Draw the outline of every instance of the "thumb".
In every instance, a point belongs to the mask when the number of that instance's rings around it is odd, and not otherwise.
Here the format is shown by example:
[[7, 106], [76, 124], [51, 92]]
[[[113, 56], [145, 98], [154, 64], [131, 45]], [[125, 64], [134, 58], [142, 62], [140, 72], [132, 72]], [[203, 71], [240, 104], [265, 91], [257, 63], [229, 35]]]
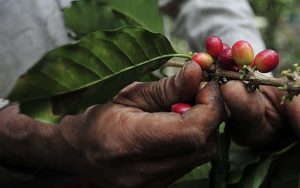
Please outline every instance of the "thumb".
[[114, 104], [115, 103], [126, 105], [142, 109], [142, 110], [150, 112], [161, 111], [169, 111], [172, 104], [180, 102], [186, 102], [191, 101], [196, 94], [202, 77], [202, 72], [200, 66], [196, 63], [191, 61], [186, 63], [180, 72], [175, 75], [171, 77], [164, 78], [158, 81], [146, 83], [136, 82], [128, 86], [121, 91], [113, 100]]
[[206, 136], [210, 135], [215, 129], [225, 118], [226, 113], [225, 111], [224, 102], [218, 85], [213, 81], [211, 81], [203, 88], [198, 92], [195, 98], [195, 105], [190, 109], [183, 114], [183, 120], [186, 126], [196, 127], [198, 131], [199, 130]]

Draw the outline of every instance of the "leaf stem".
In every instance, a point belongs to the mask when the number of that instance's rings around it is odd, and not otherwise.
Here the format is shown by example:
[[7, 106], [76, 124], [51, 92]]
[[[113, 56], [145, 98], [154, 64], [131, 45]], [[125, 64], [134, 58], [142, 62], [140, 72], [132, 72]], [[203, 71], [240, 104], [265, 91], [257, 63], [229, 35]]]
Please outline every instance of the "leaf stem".
[[189, 60], [193, 57], [191, 55], [187, 54], [169, 54], [167, 55], [163, 55], [162, 57], [166, 56], [167, 57], [175, 57], [184, 58]]
[[184, 64], [179, 62], [170, 60], [171, 61], [168, 61], [165, 65], [164, 63], [164, 67], [175, 67], [179, 68], [183, 67]]
[[[147, 61], [147, 62], [159, 60], [165, 58], [170, 58], [177, 57], [186, 59], [190, 60], [191, 58], [191, 56], [187, 54], [165, 54], [167, 55], [162, 55], [151, 59]], [[184, 63], [178, 63], [180, 62], [169, 60], [171, 61], [169, 61], [163, 66], [166, 67], [183, 67]]]

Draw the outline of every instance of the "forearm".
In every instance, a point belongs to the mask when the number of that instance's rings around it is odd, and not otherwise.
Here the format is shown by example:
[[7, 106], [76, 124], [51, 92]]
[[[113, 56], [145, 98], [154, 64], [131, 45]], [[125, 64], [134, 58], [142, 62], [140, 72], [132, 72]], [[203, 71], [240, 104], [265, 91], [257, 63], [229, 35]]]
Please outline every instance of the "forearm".
[[79, 146], [77, 132], [71, 129], [76, 126], [78, 125], [71, 125], [75, 122], [80, 124], [82, 118], [78, 117], [72, 117], [63, 121], [63, 124], [59, 125], [49, 125], [38, 122], [24, 115], [19, 114], [18, 105], [10, 106], [0, 111], [0, 158], [1, 162], [13, 164], [42, 168], [65, 169], [75, 172], [83, 163], [84, 155], [79, 151], [81, 147]]

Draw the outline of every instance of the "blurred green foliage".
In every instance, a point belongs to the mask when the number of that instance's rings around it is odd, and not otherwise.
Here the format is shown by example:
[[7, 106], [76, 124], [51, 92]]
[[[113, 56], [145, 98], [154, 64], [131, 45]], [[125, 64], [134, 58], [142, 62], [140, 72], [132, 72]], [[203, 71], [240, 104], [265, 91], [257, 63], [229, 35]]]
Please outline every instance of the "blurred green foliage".
[[259, 16], [264, 18], [266, 22], [266, 26], [260, 29], [265, 42], [267, 47], [273, 49], [277, 50], [280, 54], [281, 59], [279, 68], [275, 71], [275, 75], [280, 73], [284, 69], [291, 66], [292, 64], [300, 62], [300, 38], [298, 37], [300, 33], [300, 0], [250, 0], [250, 3], [253, 9], [256, 16]]

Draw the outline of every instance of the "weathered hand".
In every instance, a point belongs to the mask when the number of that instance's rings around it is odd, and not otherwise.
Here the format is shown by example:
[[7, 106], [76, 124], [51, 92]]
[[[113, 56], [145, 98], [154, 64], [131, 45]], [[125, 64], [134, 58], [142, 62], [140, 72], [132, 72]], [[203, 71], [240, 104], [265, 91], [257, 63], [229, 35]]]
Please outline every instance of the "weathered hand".
[[299, 137], [300, 135], [300, 118], [299, 114], [300, 110], [300, 96], [296, 97], [290, 102], [280, 106], [281, 98], [284, 92], [280, 92], [277, 88], [269, 86], [261, 86], [261, 93], [257, 91], [255, 92], [248, 92], [242, 82], [238, 81], [230, 81], [221, 87], [221, 88], [224, 99], [232, 115], [228, 123], [230, 124], [231, 132], [235, 140], [239, 143], [248, 146], [262, 148], [279, 145], [292, 139], [294, 135], [291, 131], [291, 127], [295, 130]]
[[[39, 135], [35, 142], [35, 147], [40, 150], [21, 149], [26, 153], [33, 152], [26, 158], [21, 156], [23, 162], [32, 165], [67, 170], [81, 174], [102, 187], [164, 187], [198, 165], [212, 159], [215, 151], [214, 137], [212, 133], [224, 117], [224, 106], [218, 86], [211, 82], [199, 91], [198, 87], [201, 81], [201, 69], [199, 65], [190, 62], [175, 76], [163, 79], [157, 82], [145, 83], [134, 83], [123, 89], [112, 101], [102, 105], [97, 105], [88, 109], [84, 114], [77, 116], [69, 116], [64, 119], [59, 126], [39, 125], [34, 126], [35, 134], [30, 136]], [[182, 115], [169, 112], [172, 104], [178, 102], [192, 102], [194, 106]], [[9, 160], [18, 156], [11, 157], [11, 150], [17, 149], [15, 143], [14, 148], [6, 148], [7, 154], [1, 158]], [[23, 121], [33, 122], [29, 118], [22, 116]], [[13, 120], [8, 120], [7, 124], [12, 125]], [[28, 141], [34, 139], [27, 136]], [[2, 118], [5, 110], [0, 114]], [[28, 145], [24, 148], [34, 147]]]

